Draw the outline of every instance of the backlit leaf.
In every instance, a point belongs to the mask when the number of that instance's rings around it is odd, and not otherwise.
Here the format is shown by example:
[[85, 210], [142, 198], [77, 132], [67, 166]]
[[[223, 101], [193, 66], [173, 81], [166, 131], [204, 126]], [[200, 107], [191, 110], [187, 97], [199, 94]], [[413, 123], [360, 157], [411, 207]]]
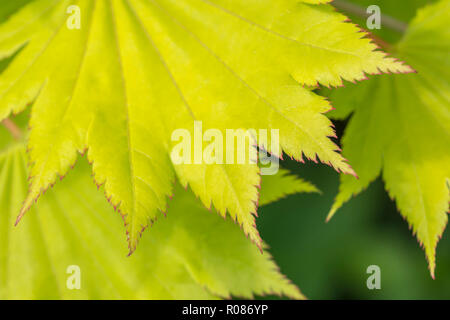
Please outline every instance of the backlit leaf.
[[361, 193], [381, 172], [389, 194], [394, 198], [401, 213], [411, 226], [419, 241], [424, 247], [432, 276], [434, 277], [435, 263], [435, 248], [447, 223], [450, 197], [449, 189], [450, 169], [450, 31], [448, 24], [450, 17], [450, 1], [443, 0], [420, 10], [410, 26], [402, 41], [396, 45], [396, 55], [418, 70], [418, 74], [386, 77], [371, 80], [359, 86], [349, 86], [343, 89], [338, 89], [332, 96], [332, 100], [337, 106], [335, 117], [342, 118], [354, 112], [343, 139], [344, 155], [349, 159], [359, 176], [359, 180], [342, 177], [340, 190], [329, 217], [355, 194]]
[[[141, 250], [129, 257], [125, 256], [126, 248], [121, 235], [122, 221], [91, 183], [90, 169], [86, 161], [82, 160], [57, 189], [49, 191], [33, 210], [33, 214], [16, 228], [12, 227], [15, 215], [26, 192], [26, 156], [23, 144], [14, 143], [0, 154], [0, 286], [0, 299], [208, 299], [227, 298], [232, 296], [248, 298], [258, 295], [276, 294], [294, 298], [304, 298], [299, 290], [279, 272], [269, 253], [265, 250], [263, 254], [245, 238], [238, 226], [229, 221], [224, 221], [217, 214], [207, 211], [194, 195], [177, 186], [175, 199], [171, 202], [167, 217], [158, 220], [153, 231], [142, 238]], [[69, 290], [65, 283], [71, 274], [66, 272], [69, 266], [80, 267], [81, 290]], [[299, 180], [282, 193], [290, 194], [300, 191], [311, 191], [311, 186]], [[273, 187], [284, 185], [285, 172], [281, 175], [273, 176], [270, 181]], [[262, 202], [271, 202], [262, 195]], [[1, 137], [6, 130], [0, 128]]]
[[[183, 186], [189, 186], [207, 207], [214, 206], [222, 217], [229, 214], [259, 247], [263, 244], [254, 225], [260, 180], [258, 167], [253, 164], [235, 165], [173, 164], [170, 155], [175, 143], [170, 137], [175, 129], [185, 128], [194, 138], [193, 125], [195, 120], [203, 121], [203, 130], [214, 128], [223, 132], [227, 129], [279, 129], [281, 150], [295, 159], [318, 159], [344, 173], [354, 174], [329, 137], [335, 135], [329, 121], [323, 114], [331, 108], [328, 102], [307, 88], [319, 84], [336, 87], [344, 80], [363, 80], [366, 73], [393, 72], [409, 72], [410, 68], [384, 55], [353, 25], [324, 1], [214, 0], [34, 0], [0, 26], [0, 58], [8, 57], [22, 49], [0, 78], [0, 120], [21, 111], [33, 100], [30, 141], [31, 183], [20, 217], [29, 209], [33, 202], [74, 164], [78, 153], [87, 152], [98, 185], [103, 185], [107, 198], [121, 213], [125, 219], [130, 251], [134, 251], [141, 231], [167, 209], [167, 197], [173, 195], [173, 182], [177, 178]], [[81, 29], [68, 29], [66, 9], [71, 5], [79, 6], [81, 14]], [[273, 153], [275, 147], [257, 142]]]

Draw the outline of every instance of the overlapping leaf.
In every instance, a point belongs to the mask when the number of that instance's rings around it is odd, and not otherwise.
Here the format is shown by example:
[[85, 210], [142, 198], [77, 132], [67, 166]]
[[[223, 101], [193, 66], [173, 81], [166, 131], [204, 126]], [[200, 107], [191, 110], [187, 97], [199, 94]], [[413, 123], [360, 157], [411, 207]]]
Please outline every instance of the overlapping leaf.
[[390, 195], [394, 198], [401, 213], [412, 227], [420, 242], [424, 246], [431, 273], [434, 278], [436, 245], [447, 223], [450, 197], [449, 192], [450, 168], [450, 31], [448, 24], [450, 17], [450, 1], [442, 0], [419, 11], [401, 42], [396, 47], [396, 55], [417, 69], [418, 74], [387, 77], [371, 80], [359, 86], [351, 86], [336, 91], [331, 97], [337, 108], [333, 115], [337, 118], [344, 118], [354, 112], [343, 139], [344, 153], [352, 163], [361, 179], [356, 180], [343, 177], [339, 194], [333, 207], [330, 216], [353, 195], [360, 192], [383, 171], [383, 177]]
[[[20, 143], [10, 144], [0, 156], [0, 210], [0, 299], [210, 299], [234, 296], [249, 298], [255, 295], [275, 294], [296, 298], [303, 298], [299, 290], [281, 274], [267, 251], [261, 254], [258, 249], [247, 240], [238, 227], [230, 221], [223, 221], [218, 215], [207, 211], [191, 193], [176, 187], [176, 198], [172, 201], [168, 216], [157, 221], [158, 227], [143, 238], [142, 249], [127, 259], [124, 254], [124, 243], [120, 235], [121, 221], [92, 184], [87, 163], [82, 161], [60, 186], [46, 195], [27, 220], [14, 230], [12, 224], [26, 190], [25, 147]], [[290, 194], [300, 191], [315, 191], [314, 187], [301, 180], [283, 175], [271, 177], [270, 184], [274, 187], [267, 198], [263, 192], [261, 201], [265, 203], [286, 193]], [[70, 275], [65, 272], [70, 265], [79, 266], [81, 273], [81, 290], [69, 290], [65, 283]], [[287, 179], [290, 186], [286, 191], [276, 193], [276, 186], [284, 186]], [[0, 136], [3, 140], [5, 129], [0, 129]]]
[[[159, 213], [167, 209], [166, 197], [173, 194], [173, 182], [177, 177], [184, 186], [189, 185], [207, 207], [213, 205], [223, 217], [228, 211], [255, 243], [262, 245], [254, 221], [260, 180], [257, 165], [173, 165], [169, 156], [173, 146], [171, 135], [175, 129], [184, 128], [193, 133], [193, 120], [202, 120], [204, 130], [211, 128], [279, 129], [282, 151], [297, 159], [317, 158], [343, 172], [354, 174], [329, 137], [335, 135], [324, 113], [330, 109], [328, 102], [304, 87], [319, 84], [337, 86], [343, 80], [364, 80], [365, 73], [392, 72], [409, 72], [409, 68], [384, 55], [354, 26], [323, 1], [215, 0], [34, 0], [0, 26], [0, 59], [21, 51], [0, 78], [0, 120], [23, 109], [33, 100], [30, 141], [31, 183], [21, 214], [25, 213], [41, 193], [67, 172], [77, 157], [77, 152], [88, 152], [97, 184], [103, 184], [107, 198], [123, 214], [128, 230], [130, 251], [134, 250], [140, 233]], [[68, 29], [66, 10], [70, 4], [81, 8], [81, 29]]]

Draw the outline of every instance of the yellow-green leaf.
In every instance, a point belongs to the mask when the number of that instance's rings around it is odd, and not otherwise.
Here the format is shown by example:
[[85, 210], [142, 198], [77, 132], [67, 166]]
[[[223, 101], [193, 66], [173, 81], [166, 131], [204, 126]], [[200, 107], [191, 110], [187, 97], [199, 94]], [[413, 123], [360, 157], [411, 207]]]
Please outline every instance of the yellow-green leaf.
[[[0, 266], [0, 299], [211, 299], [235, 297], [247, 298], [274, 294], [299, 299], [304, 298], [299, 289], [281, 274], [268, 251], [261, 252], [245, 238], [238, 226], [229, 221], [224, 221], [216, 213], [208, 212], [193, 194], [177, 186], [175, 199], [171, 202], [167, 217], [160, 219], [152, 232], [143, 237], [140, 250], [130, 257], [125, 257], [126, 248], [121, 236], [122, 220], [104, 200], [102, 194], [91, 184], [90, 167], [82, 160], [57, 189], [49, 191], [33, 210], [33, 214], [17, 227], [12, 227], [15, 215], [26, 192], [26, 157], [24, 144], [14, 143], [0, 154]], [[77, 266], [82, 287], [78, 290], [71, 290], [66, 284], [72, 273], [67, 272], [69, 266]], [[311, 190], [311, 186], [299, 180], [283, 192], [289, 194]], [[263, 187], [270, 184], [275, 188], [284, 185], [286, 172], [272, 177], [270, 181], [263, 181]], [[6, 130], [0, 127], [0, 142]], [[265, 203], [272, 201], [263, 195], [261, 200]]]
[[[142, 230], [162, 212], [167, 210], [167, 198], [173, 194], [173, 182], [176, 178], [185, 186], [189, 185], [206, 207], [213, 205], [223, 217], [227, 212], [243, 229], [250, 239], [260, 246], [262, 242], [255, 227], [256, 204], [258, 200], [259, 170], [255, 164], [174, 165], [169, 155], [175, 143], [170, 138], [175, 129], [185, 128], [193, 135], [194, 120], [203, 121], [204, 130], [214, 128], [223, 132], [227, 129], [279, 129], [281, 150], [295, 159], [319, 159], [341, 172], [354, 174], [329, 137], [335, 135], [329, 121], [323, 114], [331, 108], [328, 102], [306, 87], [317, 84], [339, 86], [343, 80], [363, 80], [366, 73], [390, 72], [409, 72], [409, 68], [382, 53], [353, 25], [324, 1], [214, 0], [34, 0], [0, 26], [0, 58], [8, 57], [22, 49], [0, 77], [0, 120], [20, 111], [33, 100], [30, 141], [31, 183], [20, 217], [28, 210], [34, 201], [74, 164], [78, 152], [86, 152], [92, 164], [96, 182], [103, 185], [107, 198], [122, 214], [126, 222], [130, 251], [134, 250]], [[67, 28], [67, 8], [76, 4], [81, 11], [80, 29]], [[270, 151], [274, 150], [270, 145], [264, 145]]]

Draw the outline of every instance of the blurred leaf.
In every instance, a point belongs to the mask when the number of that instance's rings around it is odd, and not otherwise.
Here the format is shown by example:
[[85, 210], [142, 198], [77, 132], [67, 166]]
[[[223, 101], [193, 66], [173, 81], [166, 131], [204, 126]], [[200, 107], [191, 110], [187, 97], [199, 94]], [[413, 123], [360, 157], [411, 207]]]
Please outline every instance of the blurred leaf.
[[[120, 235], [121, 223], [119, 217], [104, 200], [101, 192], [96, 191], [91, 182], [89, 166], [85, 161], [80, 162], [56, 190], [50, 190], [34, 209], [34, 213], [17, 228], [13, 228], [14, 217], [26, 190], [25, 150], [22, 143], [7, 146], [0, 156], [0, 289], [0, 299], [208, 299], [235, 296], [249, 298], [255, 295], [275, 294], [296, 298], [303, 297], [297, 288], [283, 277], [267, 250], [262, 253], [245, 238], [238, 226], [229, 221], [223, 221], [217, 213], [207, 211], [192, 193], [176, 187], [176, 199], [171, 202], [167, 218], [161, 218], [154, 230], [143, 238], [142, 249], [127, 259], [124, 254], [126, 249]], [[66, 286], [68, 275], [65, 271], [70, 264], [81, 268], [81, 290], [69, 290]], [[283, 194], [311, 190], [311, 186], [300, 180], [296, 184], [292, 179], [290, 190], [283, 189]], [[286, 173], [282, 171], [278, 178], [272, 176], [269, 182], [275, 186], [284, 184]], [[262, 203], [271, 202], [262, 195]], [[279, 198], [276, 191], [271, 197]], [[3, 146], [7, 139], [1, 139]]]
[[315, 193], [321, 193], [315, 186], [308, 182], [298, 178], [293, 175], [289, 174], [287, 170], [281, 170], [275, 175], [268, 175], [263, 177], [264, 186], [261, 190], [260, 195], [260, 201], [259, 205], [263, 206], [270, 203], [275, 202], [291, 194], [296, 193], [302, 193], [306, 192]]
[[3, 1], [0, 7], [0, 23], [5, 21], [6, 20], [14, 13], [19, 10], [19, 9], [33, 0], [16, 0], [12, 1], [6, 1], [8, 2]]
[[343, 138], [343, 152], [360, 176], [359, 180], [342, 177], [339, 193], [331, 211], [330, 216], [355, 194], [359, 193], [382, 172], [389, 194], [394, 198], [401, 213], [412, 227], [419, 241], [424, 246], [431, 274], [434, 278], [435, 262], [435, 248], [447, 223], [450, 197], [449, 189], [450, 169], [450, 31], [448, 24], [450, 17], [450, 0], [442, 0], [437, 3], [421, 9], [409, 28], [403, 39], [396, 47], [396, 55], [417, 69], [418, 74], [386, 77], [371, 80], [360, 86], [350, 86], [338, 90], [330, 96], [337, 107], [335, 115], [339, 119], [354, 112]]
[[383, 18], [381, 20], [381, 29], [376, 29], [368, 30], [367, 25], [367, 20], [370, 15], [367, 11], [367, 8], [372, 5], [376, 5], [379, 6], [382, 15], [389, 18], [393, 18], [404, 23], [409, 23], [416, 14], [418, 9], [428, 4], [436, 2], [436, 0], [410, 0], [406, 1], [378, 0], [335, 0], [332, 4], [339, 8], [341, 7], [336, 3], [348, 3], [353, 4], [356, 8], [360, 8], [364, 15], [359, 14], [357, 15], [349, 11], [341, 10], [341, 12], [347, 15], [362, 28], [369, 31], [371, 33], [389, 43], [396, 43], [401, 39], [402, 34], [390, 28], [384, 23]]

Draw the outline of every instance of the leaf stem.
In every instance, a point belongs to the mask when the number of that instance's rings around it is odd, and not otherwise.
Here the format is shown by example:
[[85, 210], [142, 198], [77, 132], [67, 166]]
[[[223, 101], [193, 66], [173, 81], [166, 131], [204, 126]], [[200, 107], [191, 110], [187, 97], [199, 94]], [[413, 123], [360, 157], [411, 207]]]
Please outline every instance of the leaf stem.
[[9, 131], [15, 140], [20, 140], [22, 136], [22, 132], [18, 126], [10, 119], [6, 119], [2, 121], [3, 126]]
[[[367, 18], [368, 16], [366, 9], [358, 5], [349, 2], [344, 0], [333, 0], [332, 5], [341, 11], [346, 12], [344, 13], [352, 14], [361, 18]], [[400, 33], [404, 34], [409, 26], [405, 23], [385, 14], [381, 14], [381, 20], [384, 26]]]

